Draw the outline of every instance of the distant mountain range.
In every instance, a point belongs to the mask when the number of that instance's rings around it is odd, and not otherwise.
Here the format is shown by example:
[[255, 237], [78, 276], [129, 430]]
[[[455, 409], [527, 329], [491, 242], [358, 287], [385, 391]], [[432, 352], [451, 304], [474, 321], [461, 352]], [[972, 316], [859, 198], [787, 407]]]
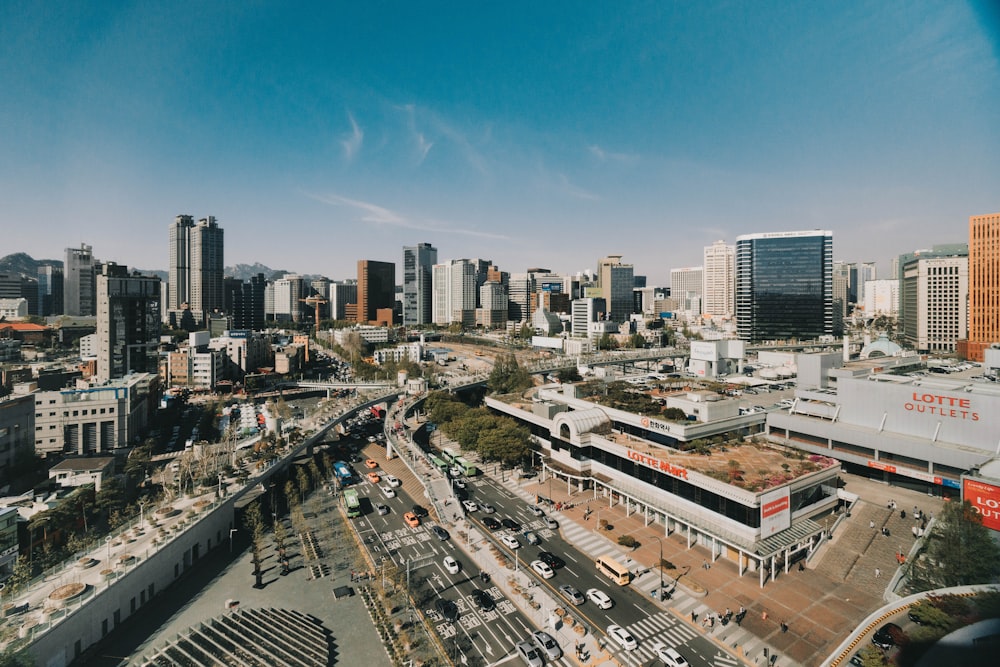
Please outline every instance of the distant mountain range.
[[[49, 265], [63, 267], [63, 261], [51, 259], [36, 260], [26, 253], [14, 253], [0, 259], [0, 273], [17, 274], [30, 277], [37, 277], [38, 266]], [[238, 264], [224, 269], [224, 274], [245, 281], [261, 272], [267, 279], [272, 281], [292, 272], [285, 270], [275, 270], [259, 263], [249, 264]], [[153, 270], [135, 269], [146, 275], [156, 275], [166, 282], [168, 278], [168, 272], [163, 270]], [[302, 276], [307, 282], [313, 279], [313, 276]]]

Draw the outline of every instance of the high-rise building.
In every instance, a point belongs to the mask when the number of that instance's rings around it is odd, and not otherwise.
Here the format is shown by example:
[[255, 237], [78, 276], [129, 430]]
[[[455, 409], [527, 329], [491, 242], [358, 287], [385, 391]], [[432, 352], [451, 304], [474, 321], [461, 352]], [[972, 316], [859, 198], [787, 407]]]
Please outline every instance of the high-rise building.
[[606, 312], [606, 301], [602, 298], [580, 298], [572, 301], [571, 308], [571, 333], [572, 337], [587, 338], [591, 337], [591, 323], [602, 320]]
[[622, 323], [628, 320], [633, 311], [633, 304], [634, 270], [632, 264], [622, 264], [620, 255], [610, 255], [598, 261], [598, 278], [602, 296], [606, 301], [611, 321]]
[[432, 308], [435, 324], [444, 325], [457, 322], [465, 326], [474, 326], [477, 297], [476, 276], [476, 264], [466, 259], [461, 259], [437, 264], [432, 267]]
[[948, 256], [915, 256], [901, 265], [903, 277], [900, 283], [900, 304], [905, 306], [906, 316], [900, 318], [900, 328], [903, 339], [908, 346], [920, 352], [955, 352], [959, 339], [964, 339], [968, 336], [969, 257], [967, 253]]
[[984, 361], [985, 350], [993, 343], [1000, 342], [1000, 213], [970, 216], [969, 229], [969, 324], [968, 339], [961, 342], [959, 352], [965, 358], [980, 362]]
[[703, 266], [670, 269], [670, 286], [671, 294], [683, 304], [683, 309], [695, 316], [700, 315], [703, 309], [702, 305], [704, 284], [704, 270]]
[[969, 247], [967, 243], [954, 243], [952, 244], [937, 244], [928, 249], [921, 249], [900, 255], [892, 260], [892, 266], [896, 269], [891, 277], [898, 279], [898, 321], [902, 329], [905, 322], [914, 322], [911, 326], [916, 327], [916, 323], [922, 314], [916, 310], [918, 301], [914, 293], [904, 297], [904, 267], [919, 258], [929, 259], [933, 258], [968, 257]]
[[866, 302], [866, 288], [868, 283], [877, 280], [877, 267], [875, 262], [864, 262], [857, 265], [857, 278], [856, 299], [855, 304], [863, 307]]
[[779, 339], [812, 339], [825, 335], [832, 335], [833, 327], [832, 260], [833, 244], [832, 231], [816, 230], [754, 234], [741, 236], [736, 241], [736, 313], [738, 338], [750, 342]]
[[849, 313], [849, 303], [851, 303], [851, 278], [853, 270], [853, 265], [845, 262], [835, 261], [832, 270], [832, 283], [835, 317], [835, 321], [839, 320], [842, 321]]
[[274, 320], [279, 321], [290, 321], [297, 322], [301, 320], [302, 306], [300, 299], [304, 298], [304, 281], [302, 277], [296, 274], [287, 274], [274, 281]]
[[261, 331], [264, 327], [265, 317], [265, 289], [267, 284], [263, 273], [258, 273], [247, 282], [226, 278], [226, 308], [232, 317], [232, 329]]
[[529, 273], [509, 275], [508, 284], [508, 321], [518, 323], [528, 321], [532, 310], [531, 296], [534, 291], [534, 281]]
[[508, 309], [506, 286], [497, 281], [487, 280], [479, 290], [481, 307], [477, 311], [477, 324], [489, 329], [502, 327], [506, 325]]
[[875, 317], [882, 315], [895, 318], [898, 314], [899, 292], [899, 281], [895, 279], [868, 280], [863, 290], [865, 297], [865, 301], [863, 305], [866, 315]]
[[330, 284], [328, 297], [329, 302], [328, 306], [331, 319], [342, 321], [349, 320], [347, 312], [347, 304], [357, 304], [357, 283], [356, 279], [349, 279], [341, 281], [335, 281]]
[[395, 264], [390, 262], [384, 262], [372, 260], [359, 260], [357, 267], [357, 322], [361, 324], [378, 321], [378, 311], [387, 309], [391, 311], [394, 307], [395, 301]]
[[[735, 312], [735, 246], [727, 245], [724, 241], [720, 240], [704, 248], [703, 267], [703, 312], [713, 317], [724, 318], [731, 318]], [[671, 294], [674, 293], [671, 284]]]
[[123, 377], [131, 373], [158, 373], [158, 349], [161, 326], [161, 280], [157, 277], [141, 275], [137, 273], [129, 274], [127, 267], [111, 263], [106, 263], [97, 278], [97, 329], [98, 349], [96, 378], [102, 381]]
[[80, 248], [66, 248], [65, 253], [63, 289], [64, 287], [64, 300], [63, 313], [72, 316], [92, 316], [96, 314], [95, 304], [96, 286], [96, 266], [91, 246], [82, 243]]
[[169, 228], [169, 256], [167, 306], [168, 311], [177, 311], [187, 304], [197, 322], [203, 322], [207, 313], [223, 310], [225, 304], [224, 291], [224, 231], [213, 216], [201, 219], [196, 223], [191, 215], [178, 215]]
[[433, 319], [432, 310], [432, 268], [437, 262], [437, 249], [428, 243], [421, 243], [415, 246], [403, 247], [403, 325], [409, 327], [417, 327], [431, 323]]

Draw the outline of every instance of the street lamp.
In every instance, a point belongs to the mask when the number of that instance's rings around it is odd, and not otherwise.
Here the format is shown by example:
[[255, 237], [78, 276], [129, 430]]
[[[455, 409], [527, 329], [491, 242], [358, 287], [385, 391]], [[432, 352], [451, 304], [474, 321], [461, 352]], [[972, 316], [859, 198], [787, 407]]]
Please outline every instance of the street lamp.
[[663, 577], [663, 571], [662, 564], [663, 560], [662, 553], [662, 542], [661, 538], [654, 536], [650, 536], [658, 542], [659, 550], [659, 559], [657, 565], [659, 572], [660, 577], [659, 590], [661, 596], [663, 591], [664, 586]]

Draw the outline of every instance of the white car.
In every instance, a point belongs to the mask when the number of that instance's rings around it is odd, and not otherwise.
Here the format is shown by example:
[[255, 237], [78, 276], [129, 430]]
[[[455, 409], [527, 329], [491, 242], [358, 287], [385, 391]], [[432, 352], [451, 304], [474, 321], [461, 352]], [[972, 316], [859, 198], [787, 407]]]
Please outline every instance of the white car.
[[448, 573], [452, 574], [456, 574], [460, 571], [460, 566], [458, 562], [452, 556], [447, 556], [443, 562], [445, 568]]
[[528, 508], [531, 513], [539, 517], [544, 516], [544, 512], [541, 508], [536, 505], [529, 505]]
[[674, 648], [668, 647], [664, 642], [657, 642], [652, 648], [657, 657], [663, 662], [666, 667], [689, 667], [689, 664], [684, 657], [679, 654]]
[[539, 649], [545, 653], [550, 660], [558, 660], [562, 655], [562, 651], [558, 644], [551, 635], [543, 631], [536, 631], [532, 633], [532, 638]]
[[607, 635], [617, 643], [625, 650], [630, 651], [637, 648], [637, 640], [625, 629], [620, 626], [612, 624], [607, 627]]
[[540, 560], [535, 560], [530, 563], [531, 568], [542, 577], [546, 579], [552, 578], [555, 574], [551, 567]]
[[519, 549], [521, 545], [518, 540], [514, 537], [510, 535], [502, 535], [500, 538], [501, 542], [506, 546], [511, 549]]
[[380, 487], [383, 494], [388, 498], [392, 498], [396, 496], [395, 492], [389, 485]]
[[495, 507], [488, 503], [484, 503], [480, 505], [481, 511], [485, 513], [490, 514], [495, 513]]
[[401, 481], [394, 476], [390, 475], [386, 475], [384, 478], [387, 483], [389, 487], [396, 488], [401, 486]]
[[516, 644], [516, 650], [524, 663], [531, 667], [544, 667], [544, 661], [537, 648], [527, 641], [522, 641]]
[[595, 588], [591, 588], [586, 591], [586, 595], [588, 599], [602, 609], [609, 609], [613, 606], [613, 602], [607, 594], [600, 590]]
[[470, 500], [463, 500], [462, 503], [463, 507], [469, 512], [473, 512], [477, 511], [479, 507], [474, 501]]

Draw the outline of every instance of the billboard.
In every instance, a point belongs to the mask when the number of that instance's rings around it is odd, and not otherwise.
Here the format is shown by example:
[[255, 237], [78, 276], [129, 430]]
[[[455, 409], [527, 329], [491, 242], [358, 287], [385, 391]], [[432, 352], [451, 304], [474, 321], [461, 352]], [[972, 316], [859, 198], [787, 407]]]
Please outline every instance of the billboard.
[[719, 357], [718, 352], [718, 347], [715, 342], [707, 341], [692, 341], [690, 344], [690, 357], [692, 360], [709, 361], [717, 361]]
[[982, 518], [983, 525], [995, 531], [1000, 531], [1000, 487], [979, 480], [963, 478], [963, 499], [969, 501]]
[[789, 487], [785, 486], [761, 495], [761, 540], [790, 527], [791, 519]]

